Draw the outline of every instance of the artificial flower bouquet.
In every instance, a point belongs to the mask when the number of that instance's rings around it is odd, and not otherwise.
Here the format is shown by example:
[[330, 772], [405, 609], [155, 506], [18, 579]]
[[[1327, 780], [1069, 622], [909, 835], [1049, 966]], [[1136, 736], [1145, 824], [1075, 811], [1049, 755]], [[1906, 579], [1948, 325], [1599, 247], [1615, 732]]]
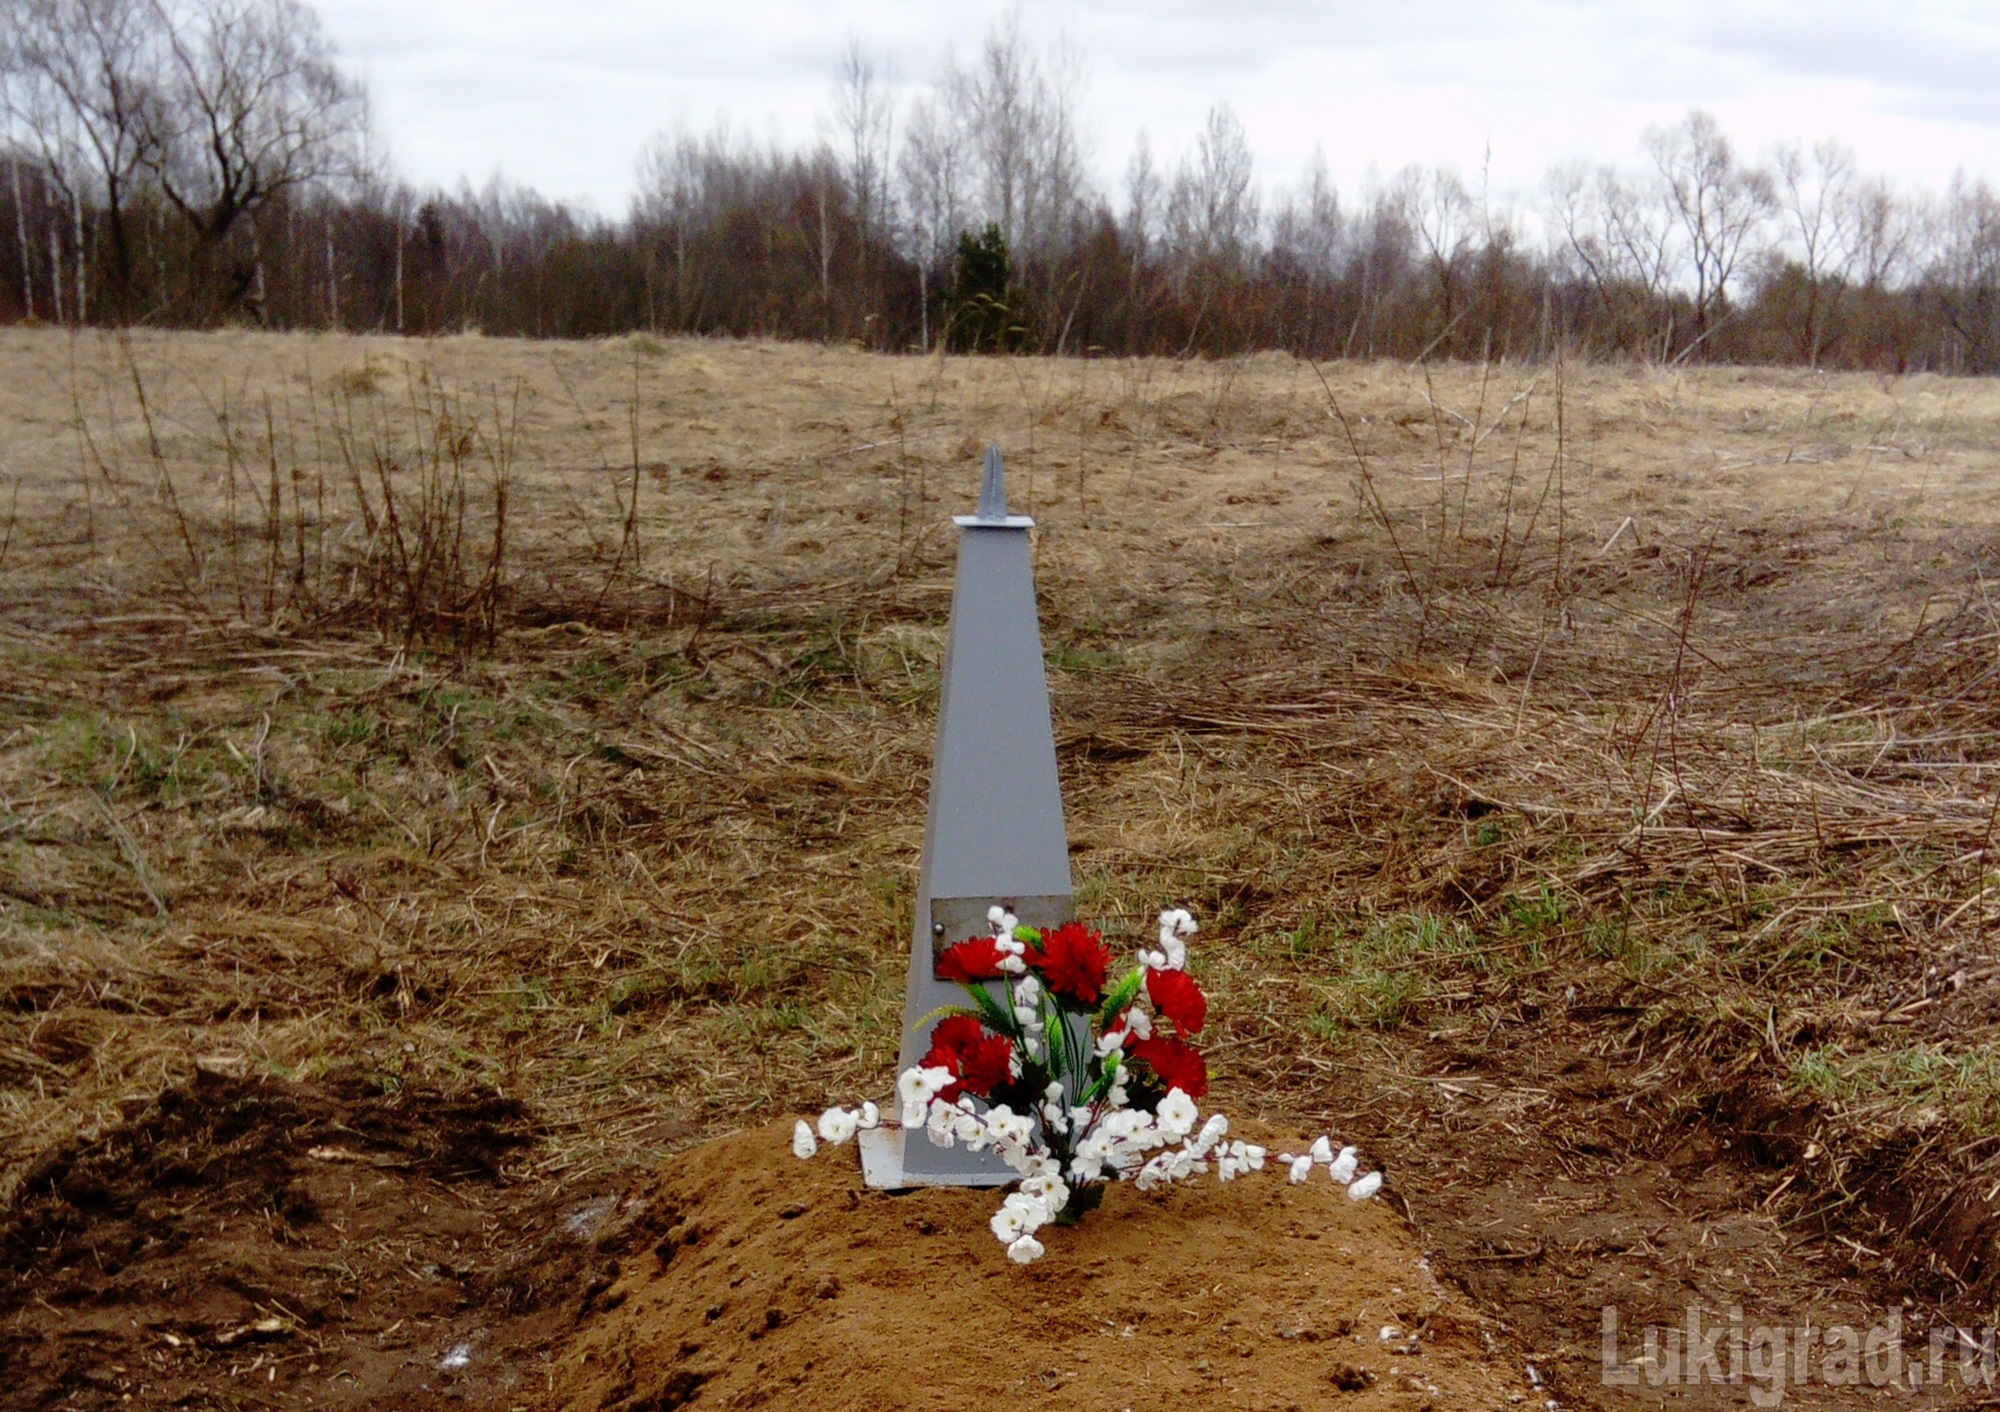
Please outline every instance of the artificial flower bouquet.
[[[1036, 1233], [1044, 1224], [1071, 1225], [1100, 1202], [1109, 1180], [1129, 1180], [1142, 1192], [1212, 1170], [1224, 1182], [1266, 1166], [1265, 1148], [1229, 1137], [1229, 1121], [1218, 1113], [1203, 1120], [1198, 1104], [1209, 1088], [1205, 1061], [1192, 1042], [1206, 1024], [1208, 1000], [1186, 968], [1187, 940], [1198, 928], [1185, 909], [1160, 913], [1157, 947], [1140, 947], [1136, 965], [1113, 982], [1114, 956], [1099, 933], [1074, 922], [1045, 930], [1021, 925], [1014, 915], [996, 906], [988, 912], [993, 934], [965, 939], [942, 953], [937, 974], [960, 984], [970, 1003], [941, 1010], [927, 1053], [898, 1079], [902, 1127], [926, 1132], [935, 1144], [993, 1151], [1023, 1178], [991, 1219], [992, 1230], [1016, 1262], [1030, 1263], [1046, 1251]], [[1357, 1151], [1321, 1136], [1304, 1155], [1277, 1154], [1291, 1181], [1303, 1182], [1322, 1164], [1356, 1201], [1379, 1191], [1381, 1174], [1357, 1175]], [[829, 1108], [814, 1128], [801, 1120], [794, 1129], [794, 1152], [812, 1157], [820, 1140], [838, 1144], [883, 1121], [875, 1103], [855, 1109]]]

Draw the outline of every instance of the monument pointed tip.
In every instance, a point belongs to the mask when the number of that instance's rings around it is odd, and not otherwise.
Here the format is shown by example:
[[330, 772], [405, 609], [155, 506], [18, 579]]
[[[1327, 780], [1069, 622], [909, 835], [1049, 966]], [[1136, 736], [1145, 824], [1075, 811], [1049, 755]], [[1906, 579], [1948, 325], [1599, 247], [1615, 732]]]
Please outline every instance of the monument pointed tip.
[[960, 527], [973, 528], [1022, 530], [1034, 527], [1034, 522], [1030, 516], [1011, 514], [1007, 502], [1002, 454], [998, 445], [989, 445], [986, 454], [976, 514], [953, 516], [954, 520]]
[[984, 469], [977, 512], [980, 520], [1004, 520], [1008, 517], [1002, 453], [997, 445], [989, 445], [985, 454]]

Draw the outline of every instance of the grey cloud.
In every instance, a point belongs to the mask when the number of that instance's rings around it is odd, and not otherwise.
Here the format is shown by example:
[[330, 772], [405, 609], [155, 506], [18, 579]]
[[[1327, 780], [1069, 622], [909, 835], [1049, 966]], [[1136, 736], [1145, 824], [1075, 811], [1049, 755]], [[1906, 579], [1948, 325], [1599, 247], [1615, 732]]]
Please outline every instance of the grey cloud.
[[[1271, 97], [1304, 122], [1332, 95], [1312, 77], [1367, 84], [1386, 124], [1321, 134], [1331, 150], [1401, 152], [1409, 146], [1394, 125], [1421, 118], [1439, 96], [1503, 144], [1525, 124], [1544, 134], [1565, 110], [1667, 113], [1740, 99], [1800, 78], [1867, 82], [1879, 96], [1871, 107], [1928, 122], [2000, 127], [2000, 13], [1848, 0], [1678, 0], [1288, 0], [1021, 0], [1021, 27], [1038, 45], [1064, 33], [1088, 67], [1087, 118], [1111, 182], [1137, 128], [1148, 127], [1162, 150], [1186, 139], [1211, 101], [1229, 97], [1246, 113]], [[1001, 10], [1001, 0], [853, 0], [833, 5], [806, 0], [601, 0], [558, 9], [536, 0], [320, 0], [328, 28], [372, 79], [389, 144], [423, 181], [502, 169], [555, 193], [590, 189], [605, 209], [621, 210], [641, 143], [678, 113], [700, 124], [727, 110], [739, 132], [807, 139], [850, 31], [913, 91], [931, 80], [948, 46], [969, 58]], [[1572, 149], [1600, 158], [1629, 157], [1642, 115], [1627, 132], [1579, 131]], [[1840, 128], [1840, 115], [1800, 115], [1802, 135]], [[1260, 134], [1252, 121], [1252, 142], [1299, 146], [1298, 132]]]
[[1711, 51], [1743, 56], [1771, 72], [1796, 77], [1855, 81], [1875, 87], [1882, 110], [1907, 118], [2000, 129], [2000, 11], [1979, 11], [1977, 19], [1939, 14], [1933, 6], [1905, 5], [1892, 10], [1847, 0], [1793, 12], [1768, 4], [1721, 12], [1695, 28], [1698, 42]]

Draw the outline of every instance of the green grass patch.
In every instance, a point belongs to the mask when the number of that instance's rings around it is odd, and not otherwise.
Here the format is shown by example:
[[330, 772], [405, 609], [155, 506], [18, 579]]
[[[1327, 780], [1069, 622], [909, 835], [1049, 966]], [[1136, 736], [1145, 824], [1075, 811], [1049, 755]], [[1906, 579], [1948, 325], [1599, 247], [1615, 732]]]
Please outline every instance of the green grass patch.
[[1946, 1115], [1975, 1136], [2000, 1133], [2000, 1053], [1985, 1048], [1953, 1052], [1938, 1044], [1924, 1044], [1903, 1048], [1849, 1052], [1844, 1046], [1832, 1045], [1805, 1050], [1793, 1060], [1788, 1078], [1791, 1088], [1852, 1110], [1870, 1109], [1917, 1124]]

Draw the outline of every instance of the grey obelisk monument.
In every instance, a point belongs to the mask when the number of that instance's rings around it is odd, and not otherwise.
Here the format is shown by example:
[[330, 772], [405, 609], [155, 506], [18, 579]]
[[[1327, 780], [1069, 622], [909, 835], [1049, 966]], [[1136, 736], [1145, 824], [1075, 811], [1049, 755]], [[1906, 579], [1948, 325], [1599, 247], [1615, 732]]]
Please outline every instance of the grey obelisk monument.
[[[908, 978], [900, 1068], [912, 1066], [929, 1048], [930, 1015], [942, 1006], [966, 1003], [959, 986], [935, 977], [935, 957], [945, 946], [989, 932], [988, 907], [1003, 904], [1029, 926], [1053, 926], [1073, 918], [1073, 895], [1047, 683], [1036, 607], [1028, 517], [1008, 513], [1000, 450], [987, 450], [977, 514], [955, 517], [961, 535]], [[876, 1185], [999, 1185], [1016, 1176], [990, 1155], [937, 1147], [920, 1128], [909, 1132], [882, 1131], [862, 1148], [869, 1181]]]

